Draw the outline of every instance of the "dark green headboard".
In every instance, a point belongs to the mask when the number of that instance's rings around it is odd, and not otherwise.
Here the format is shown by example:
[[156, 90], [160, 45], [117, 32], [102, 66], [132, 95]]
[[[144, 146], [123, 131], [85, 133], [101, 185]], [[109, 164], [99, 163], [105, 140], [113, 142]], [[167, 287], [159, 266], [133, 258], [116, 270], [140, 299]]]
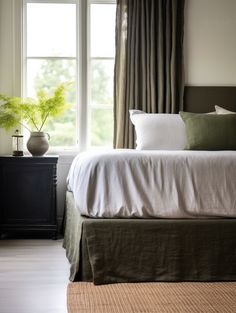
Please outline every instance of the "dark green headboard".
[[229, 110], [236, 111], [236, 86], [223, 87], [219, 86], [194, 86], [186, 86], [184, 94], [184, 110], [186, 111], [200, 113], [215, 111], [214, 105], [218, 105]]

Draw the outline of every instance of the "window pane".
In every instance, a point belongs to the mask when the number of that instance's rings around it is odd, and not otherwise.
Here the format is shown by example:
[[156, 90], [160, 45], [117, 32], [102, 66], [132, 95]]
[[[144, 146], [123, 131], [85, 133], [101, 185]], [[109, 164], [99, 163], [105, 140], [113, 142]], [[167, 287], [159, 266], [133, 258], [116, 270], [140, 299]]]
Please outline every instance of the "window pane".
[[92, 60], [91, 65], [91, 104], [94, 105], [109, 105], [111, 106], [113, 102], [113, 87], [114, 65], [114, 60]]
[[116, 4], [92, 4], [91, 7], [91, 57], [114, 57], [115, 53], [115, 24]]
[[91, 145], [94, 146], [105, 146], [112, 147], [113, 129], [113, 112], [112, 108], [92, 108], [91, 111]]
[[27, 56], [76, 56], [76, 5], [74, 4], [31, 3], [27, 5]]
[[50, 134], [50, 146], [64, 147], [68, 147], [75, 146], [76, 144], [76, 111], [75, 107], [73, 107], [65, 112], [57, 118], [49, 120], [47, 124], [45, 126], [44, 131]]
[[63, 82], [72, 82], [72, 86], [68, 92], [68, 102], [72, 104], [72, 108], [68, 109], [63, 115], [48, 121], [43, 130], [51, 135], [50, 146], [71, 146], [75, 145], [76, 141], [76, 69], [76, 60], [36, 60], [28, 60], [27, 67], [27, 96], [34, 97], [37, 90], [42, 89], [42, 88], [52, 93], [57, 85]]

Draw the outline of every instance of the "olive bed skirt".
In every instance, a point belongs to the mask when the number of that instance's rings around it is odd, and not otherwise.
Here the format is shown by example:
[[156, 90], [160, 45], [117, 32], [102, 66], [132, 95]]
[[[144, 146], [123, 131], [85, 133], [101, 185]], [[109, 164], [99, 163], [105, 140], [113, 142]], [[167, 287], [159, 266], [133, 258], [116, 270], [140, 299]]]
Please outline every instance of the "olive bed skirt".
[[63, 246], [66, 250], [66, 254], [70, 264], [70, 281], [91, 281], [95, 284], [101, 284], [123, 282], [178, 281], [236, 281], [236, 219], [98, 219], [82, 217], [75, 206], [72, 192], [67, 192], [66, 198], [65, 229]]

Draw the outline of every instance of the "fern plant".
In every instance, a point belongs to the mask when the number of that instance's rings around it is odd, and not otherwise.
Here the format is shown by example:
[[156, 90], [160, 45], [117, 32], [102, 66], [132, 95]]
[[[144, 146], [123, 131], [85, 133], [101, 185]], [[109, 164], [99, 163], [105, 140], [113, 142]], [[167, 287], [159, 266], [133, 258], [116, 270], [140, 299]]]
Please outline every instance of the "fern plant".
[[20, 124], [24, 127], [30, 131], [42, 131], [45, 124], [48, 119], [55, 117], [59, 115], [71, 106], [66, 101], [66, 92], [68, 88], [69, 83], [63, 83], [56, 87], [53, 95], [50, 95], [43, 90], [38, 90], [36, 99], [30, 98], [10, 97], [6, 95], [0, 94], [0, 127], [8, 129], [18, 126]]

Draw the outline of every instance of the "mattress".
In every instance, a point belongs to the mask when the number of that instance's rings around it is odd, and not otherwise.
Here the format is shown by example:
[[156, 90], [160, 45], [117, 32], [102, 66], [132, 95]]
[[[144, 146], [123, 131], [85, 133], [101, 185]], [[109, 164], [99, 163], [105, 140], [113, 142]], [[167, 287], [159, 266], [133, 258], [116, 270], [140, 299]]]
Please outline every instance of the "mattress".
[[236, 200], [235, 196], [236, 184], [236, 151], [142, 151], [122, 149], [103, 152], [85, 152], [78, 155], [73, 161], [68, 177], [68, 190], [73, 192], [76, 207], [82, 215], [99, 218], [193, 218], [236, 217]]

